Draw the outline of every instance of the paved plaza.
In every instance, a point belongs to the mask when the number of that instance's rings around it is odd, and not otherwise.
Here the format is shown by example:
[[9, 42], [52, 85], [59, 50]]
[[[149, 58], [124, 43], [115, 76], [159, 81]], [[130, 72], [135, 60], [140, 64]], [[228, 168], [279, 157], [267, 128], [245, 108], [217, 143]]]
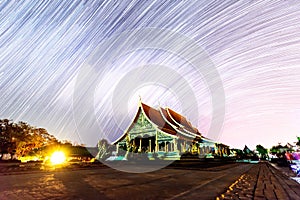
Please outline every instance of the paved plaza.
[[287, 178], [276, 169], [267, 163], [253, 164], [240, 164], [232, 163], [221, 166], [217, 166], [206, 168], [195, 168], [185, 169], [181, 167], [177, 168], [172, 166], [152, 172], [144, 173], [126, 173], [102, 166], [87, 168], [73, 168], [50, 170], [46, 171], [37, 169], [25, 170], [26, 168], [19, 170], [3, 170], [0, 176], [0, 199], [20, 199], [24, 200], [29, 199], [205, 199], [282, 199], [286, 200], [291, 199], [300, 199], [300, 185], [294, 181]]

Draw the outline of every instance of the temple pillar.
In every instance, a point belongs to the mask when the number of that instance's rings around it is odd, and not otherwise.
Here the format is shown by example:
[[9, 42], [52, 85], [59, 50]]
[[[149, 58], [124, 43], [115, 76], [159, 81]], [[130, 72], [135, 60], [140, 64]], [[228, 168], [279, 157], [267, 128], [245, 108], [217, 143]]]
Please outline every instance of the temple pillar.
[[165, 152], [167, 152], [167, 143], [166, 145], [167, 142], [165, 140], [164, 144], [165, 142]]
[[139, 150], [137, 151], [141, 152], [142, 148], [142, 138], [140, 138]]
[[155, 152], [158, 152], [159, 150], [158, 138], [157, 137], [158, 133], [156, 130], [155, 141]]
[[119, 143], [117, 143], [116, 148], [116, 155], [118, 155], [119, 151]]
[[177, 141], [174, 137], [173, 141], [174, 145], [174, 151], [175, 151], [179, 150], [177, 148]]

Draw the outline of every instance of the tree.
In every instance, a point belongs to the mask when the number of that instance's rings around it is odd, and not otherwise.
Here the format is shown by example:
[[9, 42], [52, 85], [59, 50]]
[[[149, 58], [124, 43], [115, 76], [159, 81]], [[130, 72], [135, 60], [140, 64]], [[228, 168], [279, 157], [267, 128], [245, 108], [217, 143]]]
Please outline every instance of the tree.
[[261, 145], [260, 144], [256, 146], [256, 150], [259, 152], [261, 159], [266, 159], [268, 156], [268, 150]]
[[0, 143], [1, 159], [3, 156], [3, 154], [8, 153], [13, 148], [12, 135], [12, 129], [13, 125], [11, 121], [13, 120], [3, 119], [1, 120], [0, 121]]
[[298, 146], [300, 146], [300, 137], [297, 137], [297, 141], [298, 140], [296, 144]]
[[270, 149], [270, 153], [273, 155], [275, 155], [279, 158], [280, 157], [284, 157], [285, 153], [287, 152], [291, 152], [294, 150], [292, 149], [286, 145], [284, 146], [280, 145], [282, 144], [277, 144], [279, 145], [274, 146]]
[[41, 151], [47, 146], [58, 143], [57, 139], [54, 136], [49, 134], [46, 129], [42, 128], [37, 128], [30, 125], [25, 122], [21, 121], [17, 123], [13, 123], [12, 120], [4, 119], [0, 121], [0, 146], [1, 154], [7, 153], [14, 154], [18, 157], [24, 156], [32, 154], [41, 154]]

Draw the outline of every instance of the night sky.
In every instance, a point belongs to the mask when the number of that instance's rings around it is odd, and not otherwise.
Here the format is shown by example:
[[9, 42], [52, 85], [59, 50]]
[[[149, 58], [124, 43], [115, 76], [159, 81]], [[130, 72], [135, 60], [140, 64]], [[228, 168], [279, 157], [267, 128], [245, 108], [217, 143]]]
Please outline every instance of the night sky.
[[300, 133], [300, 2], [295, 0], [253, 1], [110, 1], [72, 1], [23, 1], [19, 0], [5, 1], [1, 0], [0, 8], [0, 118], [8, 118], [17, 121], [25, 121], [32, 125], [45, 128], [57, 138], [93, 146], [102, 138], [106, 138], [110, 141], [117, 139], [131, 122], [137, 110], [139, 98], [145, 103], [154, 107], [168, 107], [185, 115], [203, 135], [231, 146], [241, 148], [246, 144], [252, 148], [259, 144], [270, 147], [279, 143], [295, 142]]

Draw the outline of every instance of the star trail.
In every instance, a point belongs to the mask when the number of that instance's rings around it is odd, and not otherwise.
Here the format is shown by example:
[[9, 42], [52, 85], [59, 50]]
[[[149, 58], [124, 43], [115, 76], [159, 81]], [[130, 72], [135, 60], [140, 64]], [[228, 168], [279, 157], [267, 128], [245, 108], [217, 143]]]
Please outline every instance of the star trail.
[[[300, 133], [300, 24], [300, 3], [292, 0], [256, 1], [99, 1], [80, 0], [58, 1], [41, 1], [1, 0], [0, 8], [0, 117], [27, 122], [35, 126], [44, 127], [59, 139], [67, 139], [92, 146], [96, 145], [97, 137], [106, 137], [111, 141], [117, 138], [130, 123], [136, 111], [139, 95], [145, 103], [154, 106], [169, 107], [185, 114], [204, 136], [209, 136], [233, 147], [242, 147], [246, 144], [253, 148], [258, 143], [268, 147], [279, 142], [293, 142]], [[192, 51], [195, 45], [201, 47], [206, 56], [200, 66], [208, 70], [196, 71], [193, 60], [203, 58]], [[221, 112], [219, 121], [220, 131], [214, 135], [209, 135], [210, 130], [216, 125], [212, 122], [224, 103], [224, 121]], [[215, 98], [212, 93], [224, 91], [224, 100]], [[139, 30], [156, 30], [156, 34], [139, 34]], [[92, 130], [92, 134], [87, 133], [95, 122], [100, 131]], [[130, 79], [130, 85], [118, 84]], [[127, 99], [123, 99], [116, 99], [122, 95]], [[95, 116], [92, 120], [90, 114]], [[213, 74], [212, 78], [206, 78]]]

